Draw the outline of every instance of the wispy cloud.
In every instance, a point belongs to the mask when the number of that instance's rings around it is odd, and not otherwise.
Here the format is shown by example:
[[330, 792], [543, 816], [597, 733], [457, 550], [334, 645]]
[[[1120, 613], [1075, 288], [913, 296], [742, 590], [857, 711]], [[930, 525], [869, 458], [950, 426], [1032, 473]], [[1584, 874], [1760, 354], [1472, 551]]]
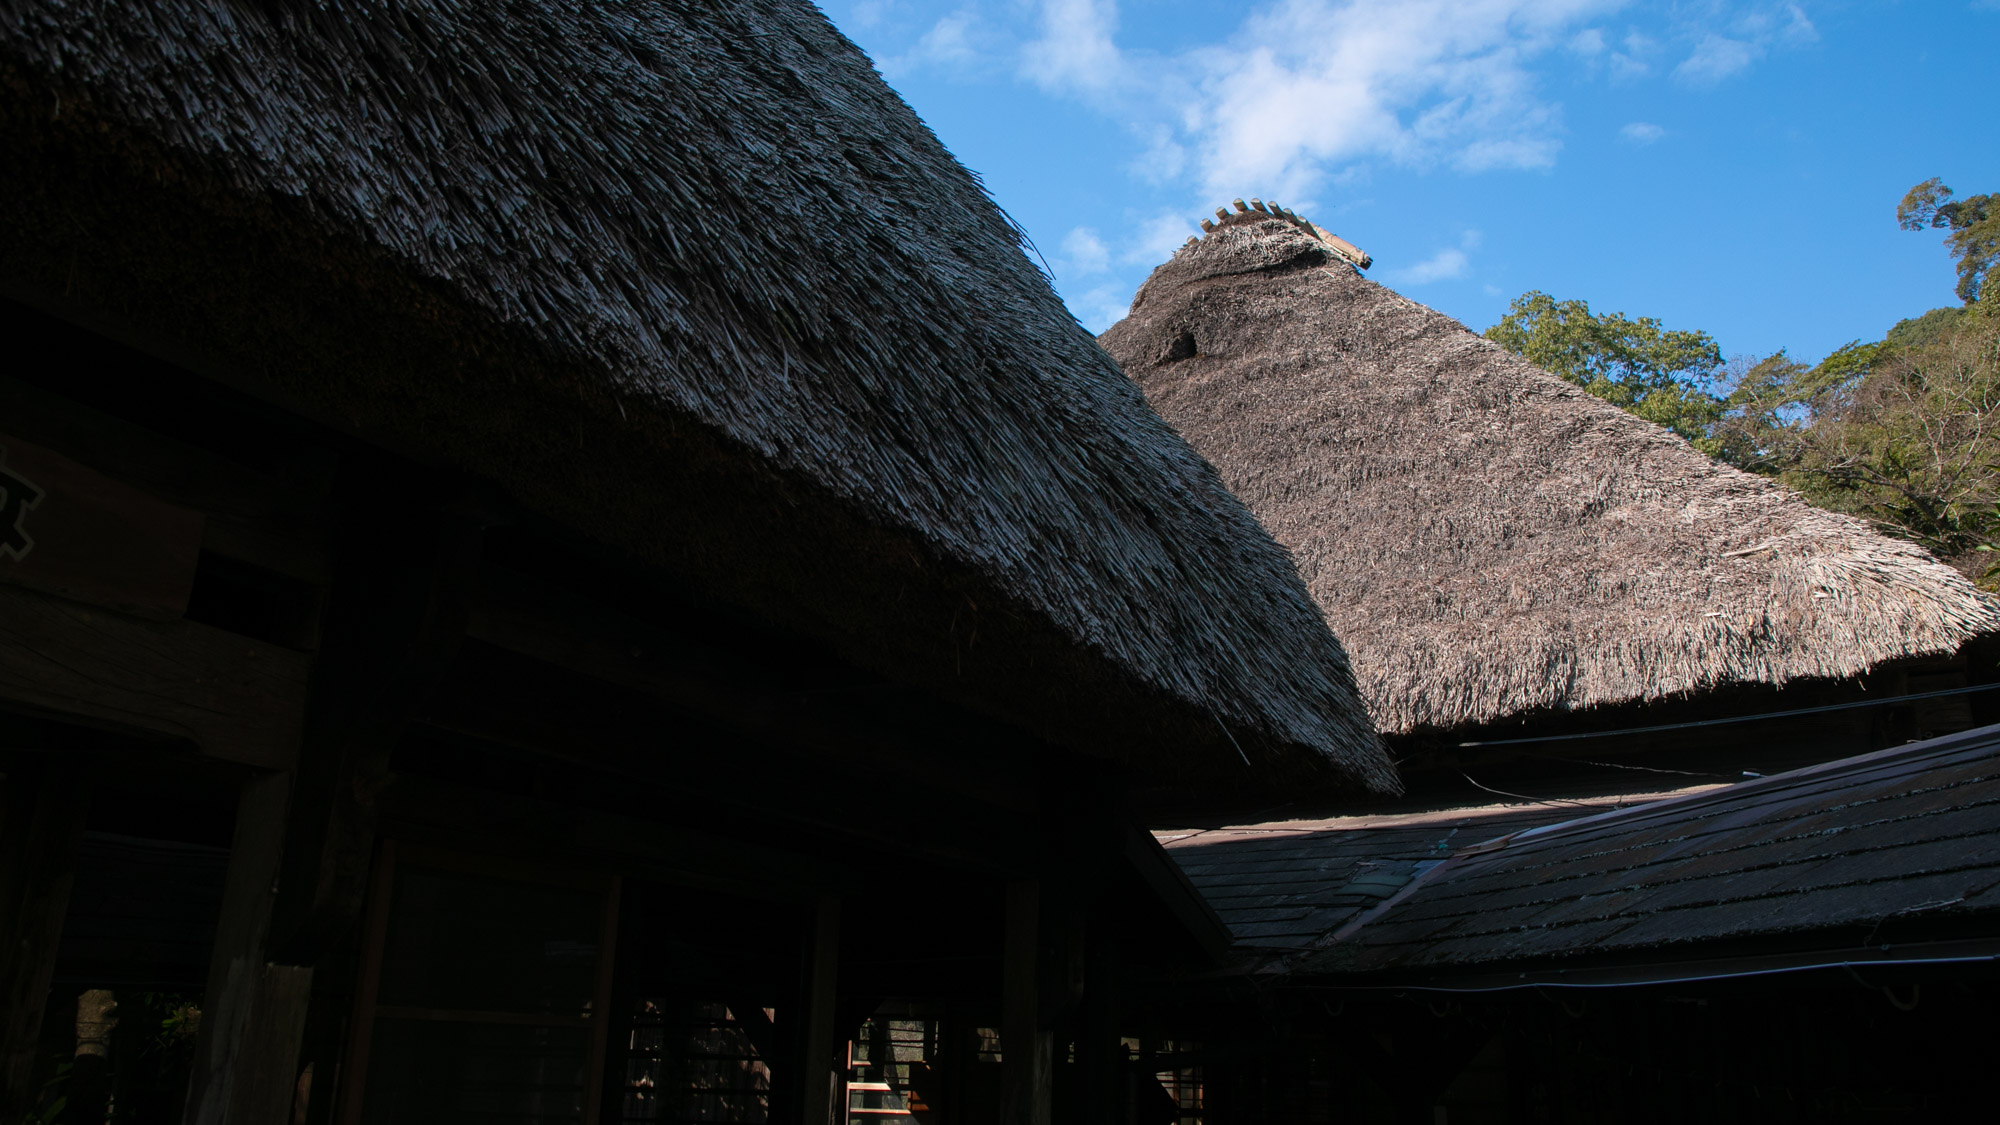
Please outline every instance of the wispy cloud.
[[1696, 20], [1682, 30], [1694, 40], [1693, 49], [1673, 71], [1675, 78], [1694, 86], [1713, 86], [1748, 70], [1774, 49], [1804, 47], [1819, 42], [1819, 32], [1802, 7], [1798, 3], [1754, 4], [1732, 10], [1718, 8], [1706, 24]]
[[1440, 281], [1464, 279], [1472, 274], [1470, 252], [1478, 249], [1483, 240], [1482, 232], [1475, 230], [1463, 231], [1458, 247], [1441, 249], [1428, 258], [1408, 266], [1378, 271], [1380, 279], [1392, 285], [1419, 286]]
[[1195, 223], [1187, 214], [1176, 211], [1163, 211], [1141, 220], [1135, 225], [1125, 250], [1118, 258], [1125, 265], [1152, 266], [1164, 261], [1189, 238], [1200, 234]]
[[1675, 77], [1696, 85], [1713, 85], [1748, 69], [1766, 53], [1760, 44], [1713, 34], [1703, 37], [1689, 56], [1674, 69]]
[[1092, 333], [1100, 333], [1129, 314], [1133, 294], [1131, 288], [1117, 283], [1106, 283], [1069, 299], [1067, 303], [1080, 322]]
[[1069, 269], [1079, 276], [1087, 276], [1107, 272], [1110, 262], [1110, 252], [1095, 228], [1078, 226], [1067, 233], [1061, 244], [1062, 255]]
[[1470, 259], [1464, 251], [1454, 248], [1439, 251], [1429, 258], [1407, 267], [1383, 271], [1380, 276], [1389, 283], [1413, 286], [1466, 277], [1470, 271]]
[[[1117, 0], [954, 0], [944, 16], [912, 0], [851, 0], [859, 20], [901, 26], [903, 53], [881, 62], [885, 73], [926, 66], [953, 78], [1012, 79], [1113, 122], [1128, 135], [1127, 174], [1158, 192], [1151, 202], [1070, 231], [1057, 261], [1065, 278], [1097, 287], [1070, 302], [1088, 324], [1122, 305], [1122, 297], [1098, 293], [1139, 266], [1163, 261], [1194, 229], [1191, 221], [1211, 205], [1252, 192], [1325, 217], [1321, 204], [1343, 188], [1359, 192], [1381, 166], [1479, 173], [1547, 169], [1559, 162], [1567, 136], [1561, 97], [1581, 83], [1633, 84], [1668, 77], [1690, 90], [1726, 84], [1777, 52], [1812, 44], [1819, 36], [1802, 0], [1685, 0], [1669, 6], [1635, 6], [1628, 0], [1262, 0], [1209, 14], [1218, 24], [1193, 47], [1130, 47]], [[1472, 276], [1474, 246], [1461, 244], [1386, 275], [1401, 284], [1420, 285]], [[1655, 123], [1634, 120], [1617, 132], [1627, 145], [1653, 145], [1667, 134]], [[1175, 214], [1147, 210], [1177, 200]]]
[[1125, 84], [1125, 56], [1113, 40], [1118, 22], [1115, 0], [1041, 0], [1038, 35], [1023, 46], [1021, 53], [1022, 73], [1045, 89], [1060, 91], [1108, 92]]
[[1606, 0], [1286, 0], [1250, 17], [1238, 33], [1217, 47], [1191, 53], [1197, 101], [1186, 110], [1207, 185], [1215, 191], [1258, 182], [1294, 198], [1311, 193], [1338, 165], [1375, 158], [1413, 166], [1450, 165], [1469, 170], [1547, 167], [1560, 149], [1560, 107], [1541, 93], [1530, 63], [1562, 46], [1579, 47], [1577, 24], [1616, 5]]

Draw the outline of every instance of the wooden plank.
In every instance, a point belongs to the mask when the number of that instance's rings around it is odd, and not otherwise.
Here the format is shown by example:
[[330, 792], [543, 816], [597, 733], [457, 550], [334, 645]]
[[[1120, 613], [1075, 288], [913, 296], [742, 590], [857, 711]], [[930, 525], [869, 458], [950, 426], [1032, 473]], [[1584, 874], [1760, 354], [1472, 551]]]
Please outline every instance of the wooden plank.
[[24, 585], [77, 600], [151, 617], [176, 618], [186, 610], [201, 547], [204, 519], [200, 512], [165, 502], [48, 449], [0, 433], [0, 581]]
[[1120, 1032], [1121, 971], [1118, 946], [1104, 911], [1093, 917], [1089, 935], [1081, 1031], [1076, 1046], [1082, 1113], [1080, 1120], [1091, 1122], [1112, 1122], [1124, 1120], [1124, 1080], [1128, 1069]]
[[[982, 872], [1017, 876], [1036, 843], [1037, 821], [1006, 806], [935, 788], [890, 762], [913, 762], [920, 754], [937, 761], [961, 756], [945, 739], [866, 769], [846, 754], [822, 753], [816, 745], [785, 740], [781, 734], [757, 739], [659, 698], [471, 640], [421, 718], [442, 729], [588, 766], [594, 774], [617, 774], [632, 785], [663, 786], [683, 795], [693, 822], [714, 828], [726, 817], [753, 828], [743, 836], [771, 838], [771, 832], [807, 830], [824, 838], [864, 840], [890, 854], [934, 858]], [[855, 808], [896, 808], [895, 818], [856, 815]], [[785, 784], [745, 788], [746, 777], [784, 778]]]
[[969, 719], [915, 690], [887, 683], [830, 690], [780, 689], [778, 675], [713, 650], [692, 639], [569, 593], [490, 567], [481, 574], [482, 601], [468, 615], [468, 635], [497, 647], [634, 691], [759, 739], [839, 757], [856, 768], [883, 768], [943, 790], [1032, 815], [1038, 802], [1031, 784], [1032, 757], [1026, 740]]
[[397, 775], [381, 795], [382, 825], [405, 844], [475, 847], [487, 854], [606, 870], [619, 869], [635, 876], [786, 901], [810, 901], [814, 890], [861, 887], [862, 879], [837, 849], [803, 854], [748, 839], [699, 832], [679, 823], [635, 817], [562, 803], [468, 788], [423, 777]]
[[359, 918], [366, 895], [381, 793], [389, 781], [388, 756], [458, 654], [483, 531], [474, 520], [420, 508], [384, 509], [381, 499], [395, 493], [394, 469], [356, 464], [342, 479], [341, 581], [332, 588], [311, 683], [273, 931], [272, 958], [287, 964], [312, 964], [344, 938]]
[[338, 1099], [333, 1109], [340, 1125], [360, 1125], [366, 1086], [367, 1061], [370, 1055], [377, 1012], [376, 1004], [390, 920], [391, 896], [395, 875], [396, 848], [393, 840], [383, 841], [373, 872], [358, 976]]
[[275, 1096], [257, 1087], [281, 1080], [290, 1089], [292, 1067], [296, 1062], [296, 1045], [270, 1033], [287, 1025], [288, 1014], [268, 1011], [273, 1005], [288, 1011], [297, 982], [288, 973], [271, 974], [265, 949], [284, 834], [291, 775], [275, 772], [246, 781], [239, 799], [221, 912], [211, 958], [185, 1118], [186, 1125], [217, 1125], [241, 1119], [231, 1109], [240, 1100], [263, 1104]]
[[821, 895], [815, 904], [806, 997], [806, 1028], [799, 1114], [800, 1125], [836, 1125], [845, 1121], [844, 1106], [840, 1104], [844, 1092], [839, 1073], [844, 1064], [844, 1043], [837, 1026], [841, 899], [835, 896]]
[[1221, 965], [1231, 942], [1230, 930], [1165, 849], [1150, 832], [1132, 826], [1125, 833], [1124, 856], [1143, 882], [1171, 913], [1211, 965]]
[[151, 621], [21, 588], [0, 585], [0, 699], [116, 727], [153, 732], [192, 742], [206, 755], [268, 769], [284, 770], [294, 764], [300, 742], [311, 656], [189, 621]]
[[246, 1026], [245, 1040], [257, 1047], [243, 1057], [231, 1087], [227, 1122], [288, 1122], [294, 1119], [295, 1104], [301, 1092], [298, 1064], [307, 1017], [314, 973], [313, 968], [265, 963], [261, 968], [257, 989], [257, 1003]]
[[17, 1122], [32, 1108], [37, 1092], [33, 1080], [43, 1013], [47, 1003], [87, 805], [87, 774], [82, 764], [51, 756], [23, 755], [10, 763], [0, 783], [0, 1121]]
[[205, 514], [207, 521], [202, 547], [321, 585], [330, 580], [330, 531], [326, 514], [327, 482], [303, 471], [291, 473], [249, 469], [224, 457], [90, 407], [21, 380], [0, 376], [0, 414], [11, 432], [92, 467], [97, 472], [138, 487], [166, 502]]
[[1041, 885], [1038, 880], [1018, 879], [1007, 882], [1001, 1036], [1003, 1087], [1000, 1121], [1005, 1125], [1049, 1125], [1052, 1111], [1053, 1032], [1042, 1026]]

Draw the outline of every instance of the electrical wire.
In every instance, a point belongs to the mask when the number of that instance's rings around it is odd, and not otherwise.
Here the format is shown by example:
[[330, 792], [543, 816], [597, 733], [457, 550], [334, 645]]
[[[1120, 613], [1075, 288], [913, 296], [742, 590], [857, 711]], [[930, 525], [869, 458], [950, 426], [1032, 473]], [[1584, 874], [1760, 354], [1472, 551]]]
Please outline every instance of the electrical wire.
[[1603, 731], [1574, 733], [1515, 739], [1460, 742], [1460, 748], [1514, 745], [1613, 737], [1624, 735], [1725, 725], [1875, 706], [1889, 706], [1925, 699], [1995, 690], [2000, 690], [2000, 683], [1994, 683], [1821, 706], [1793, 710]]

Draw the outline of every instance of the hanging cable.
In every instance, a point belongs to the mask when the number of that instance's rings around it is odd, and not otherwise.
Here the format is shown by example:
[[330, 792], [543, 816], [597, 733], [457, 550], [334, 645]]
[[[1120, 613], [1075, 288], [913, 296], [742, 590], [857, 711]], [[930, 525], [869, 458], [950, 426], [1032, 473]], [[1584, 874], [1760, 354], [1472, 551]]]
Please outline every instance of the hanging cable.
[[1995, 690], [2000, 690], [2000, 683], [1994, 683], [1806, 708], [1749, 715], [1603, 731], [1574, 733], [1513, 739], [1462, 742], [1457, 745], [1462, 748], [1512, 745], [1613, 737], [1633, 734], [1716, 726], [1876, 706], [1889, 706], [1925, 699]]

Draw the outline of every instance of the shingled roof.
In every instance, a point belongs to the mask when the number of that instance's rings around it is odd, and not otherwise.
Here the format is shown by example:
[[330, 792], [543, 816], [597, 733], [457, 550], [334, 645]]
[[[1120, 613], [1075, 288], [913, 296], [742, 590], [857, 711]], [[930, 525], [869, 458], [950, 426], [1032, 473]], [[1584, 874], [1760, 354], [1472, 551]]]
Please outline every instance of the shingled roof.
[[12, 0], [0, 6], [0, 281], [9, 291], [170, 352], [192, 366], [392, 447], [496, 480], [522, 503], [706, 594], [828, 641], [862, 663], [1020, 722], [1063, 744], [1165, 769], [1219, 765], [1243, 778], [1328, 762], [1368, 788], [1396, 785], [1344, 660], [1285, 555], [1074, 321], [1021, 251], [1018, 232], [855, 48], [804, 0], [730, 0], [709, 4], [553, 0], [524, 7], [446, 0], [394, 5], [214, 0]]
[[1570, 821], [1592, 813], [1663, 799], [1670, 793], [1658, 792], [1540, 803], [1517, 803], [1390, 813], [1368, 813], [1200, 828], [1155, 830], [1155, 835], [1231, 933], [1233, 958], [1244, 971], [1274, 966], [1323, 944], [1330, 933], [1372, 908], [1462, 848], [1532, 828]]
[[1232, 216], [1158, 268], [1138, 293], [1129, 316], [1100, 337], [1159, 412], [1202, 452], [1298, 562], [1309, 589], [1351, 654], [1374, 720], [1385, 734], [1458, 727], [1528, 712], [1681, 696], [1719, 685], [1852, 676], [1893, 658], [1955, 652], [1970, 636], [2000, 630], [1995, 603], [1920, 549], [1808, 504], [1784, 486], [1716, 463], [1670, 432], [1597, 399], [1429, 309], [1359, 275], [1344, 251], [1308, 222], [1255, 212]]
[[1529, 827], [1452, 852], [1292, 962], [1292, 972], [1307, 977], [1366, 974], [1458, 984], [1605, 983], [1846, 964], [2000, 959], [2000, 727], [1985, 728], [1555, 825]]

